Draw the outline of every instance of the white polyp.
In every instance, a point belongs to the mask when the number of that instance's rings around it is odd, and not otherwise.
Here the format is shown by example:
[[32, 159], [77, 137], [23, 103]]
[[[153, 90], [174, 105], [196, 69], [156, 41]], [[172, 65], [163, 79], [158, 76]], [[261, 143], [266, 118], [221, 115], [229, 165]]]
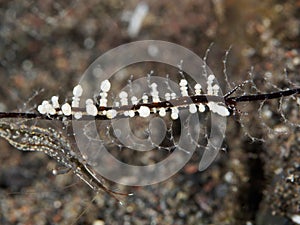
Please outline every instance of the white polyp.
[[70, 116], [72, 114], [72, 110], [70, 104], [68, 103], [64, 103], [66, 104], [63, 104], [61, 108], [63, 115], [68, 116]]
[[104, 80], [103, 82], [102, 80], [100, 87], [101, 91], [106, 92], [108, 92], [110, 90], [111, 86], [111, 84], [109, 80]]
[[96, 106], [94, 104], [92, 99], [87, 99], [86, 102], [86, 111], [88, 115], [95, 116], [98, 114], [98, 110]]
[[171, 110], [171, 119], [173, 120], [177, 120], [179, 116], [179, 112], [177, 107], [172, 107]]
[[113, 109], [111, 109], [107, 111], [106, 114], [106, 115], [108, 119], [112, 119], [116, 117], [117, 113], [117, 111]]
[[37, 109], [39, 113], [44, 115], [45, 113], [46, 115], [46, 110], [44, 105], [40, 104], [42, 105], [39, 105]]
[[148, 97], [145, 93], [142, 97], [143, 104], [144, 103], [148, 103]]
[[127, 92], [123, 91], [122, 92], [121, 91], [119, 95], [120, 99], [125, 98], [129, 97], [128, 96]]
[[107, 100], [106, 96], [107, 98], [107, 93], [106, 92], [102, 92], [101, 94], [100, 92], [100, 98], [101, 96], [100, 101], [100, 106], [106, 107], [107, 105]]
[[178, 118], [178, 114], [176, 113], [171, 113], [171, 119], [173, 120], [177, 120]]
[[182, 88], [183, 87], [187, 86], [188, 83], [186, 79], [181, 79], [179, 84]]
[[171, 93], [171, 99], [175, 99], [176, 97], [176, 93]]
[[106, 107], [107, 105], [107, 99], [100, 99], [100, 106]]
[[58, 101], [59, 97], [57, 96], [52, 96], [51, 100], [53, 108], [54, 107], [55, 108], [59, 108], [60, 106]]
[[201, 90], [202, 86], [200, 85], [202, 84], [196, 83], [194, 87], [196, 91], [197, 90]]
[[128, 111], [129, 117], [134, 117], [135, 115], [135, 114], [134, 110], [130, 110]]
[[128, 102], [127, 98], [124, 98], [120, 100], [121, 102], [122, 107], [123, 106], [128, 105]]
[[187, 87], [183, 86], [181, 87], [180, 88], [182, 97], [183, 96], [188, 96], [188, 94]]
[[138, 100], [136, 96], [132, 96], [131, 99], [132, 104], [134, 105], [138, 104]]
[[109, 95], [105, 92], [101, 92], [103, 93], [100, 93], [101, 98], [105, 98]]
[[209, 80], [206, 82], [211, 82], [212, 83], [214, 81], [215, 77], [212, 73], [211, 75], [209, 75], [207, 79]]
[[291, 219], [294, 223], [299, 224], [300, 224], [300, 214], [296, 215], [298, 214], [295, 214], [291, 216]]
[[88, 105], [93, 104], [93, 100], [91, 99], [87, 99], [86, 101], [86, 105]]
[[200, 103], [199, 105], [198, 103], [198, 108], [199, 112], [205, 112], [205, 105]]
[[190, 104], [189, 107], [189, 112], [193, 114], [197, 112], [197, 108], [195, 104]]
[[128, 95], [127, 92], [123, 91], [121, 91], [119, 95], [121, 103], [121, 105], [128, 105], [128, 98], [127, 100]]
[[73, 88], [73, 93], [74, 97], [80, 97], [82, 95], [83, 91], [83, 90], [80, 84], [79, 84]]
[[48, 103], [49, 105], [49, 102], [45, 100], [42, 102], [43, 103], [38, 106], [38, 111], [42, 114], [46, 114], [47, 112], [47, 108], [46, 107]]
[[117, 101], [115, 101], [114, 104], [115, 107], [119, 107], [120, 105], [121, 104]]
[[75, 112], [74, 114], [74, 118], [77, 119], [81, 119], [82, 117], [82, 112]]
[[212, 74], [208, 76], [207, 81], [207, 94], [209, 95], [213, 95], [214, 91], [213, 92], [213, 87], [212, 85], [215, 78], [216, 77]]
[[49, 104], [50, 104], [49, 101], [44, 100], [42, 103], [43, 106], [45, 106]]
[[194, 86], [195, 92], [196, 95], [200, 95], [201, 93], [201, 85], [198, 83]]
[[98, 114], [98, 111], [96, 106], [92, 104], [88, 104], [87, 106], [86, 104], [86, 111], [88, 115], [95, 116]]
[[153, 96], [153, 102], [158, 103], [156, 102], [160, 102], [160, 99], [158, 95], [154, 95], [156, 96]]
[[80, 98], [76, 97], [72, 97], [73, 101], [72, 99], [72, 107], [79, 107], [79, 104]]
[[229, 110], [224, 106], [220, 105], [215, 102], [208, 102], [207, 104], [210, 110], [215, 113], [219, 114], [221, 116], [229, 116], [230, 114]]
[[212, 88], [212, 92], [214, 92], [211, 94], [215, 95], [219, 95], [218, 94], [220, 88], [219, 85], [215, 84]]
[[220, 105], [218, 105], [217, 111], [217, 115], [218, 114], [221, 116], [225, 117], [230, 115], [230, 113], [227, 107]]
[[209, 95], [213, 95], [213, 90], [211, 85], [208, 85], [207, 90], [207, 94]]
[[169, 93], [165, 93], [165, 97], [166, 101], [169, 101], [171, 98], [171, 94]]
[[217, 109], [217, 104], [214, 102], [208, 102], [207, 105], [212, 112], [216, 113]]
[[142, 117], [148, 117], [150, 115], [150, 111], [149, 107], [145, 106], [141, 106], [138, 110], [139, 116]]
[[47, 104], [45, 107], [47, 114], [54, 115], [56, 114], [56, 111], [51, 104]]
[[44, 100], [41, 105], [39, 105], [37, 110], [38, 110], [39, 113], [44, 114], [54, 115], [56, 114], [56, 110], [55, 109], [49, 102], [50, 101], [46, 101]]
[[156, 83], [152, 83], [151, 85], [151, 89], [152, 89], [151, 95], [153, 99], [153, 102], [159, 102], [160, 101], [159, 97], [159, 93], [157, 89], [157, 84]]
[[159, 111], [159, 116], [163, 117], [166, 116], [166, 109], [164, 108], [160, 108]]
[[178, 118], [178, 114], [176, 113], [171, 113], [171, 119], [173, 120], [177, 120]]
[[152, 83], [150, 86], [151, 86], [152, 90], [153, 91], [157, 91], [157, 84], [156, 83]]
[[129, 111], [124, 111], [123, 115], [124, 113], [124, 116], [129, 116]]

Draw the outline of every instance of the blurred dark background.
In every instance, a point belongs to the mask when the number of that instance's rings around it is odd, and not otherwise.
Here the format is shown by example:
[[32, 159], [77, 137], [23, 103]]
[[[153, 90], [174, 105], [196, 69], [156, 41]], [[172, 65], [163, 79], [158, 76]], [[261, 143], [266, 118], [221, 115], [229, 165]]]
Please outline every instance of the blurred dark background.
[[[213, 42], [208, 59], [208, 64], [218, 78], [223, 79], [223, 60], [226, 52], [232, 45], [227, 62], [228, 73], [230, 82], [237, 84], [246, 79], [252, 66], [255, 79], [263, 90], [268, 91], [268, 87], [264, 87], [264, 73], [271, 72], [270, 82], [282, 88], [292, 85], [299, 86], [300, 44], [300, 0], [283, 1], [279, 0], [252, 1], [242, 0], [147, 1], [91, 0], [83, 1], [13, 0], [0, 2], [0, 111], [20, 110], [24, 111], [29, 110], [42, 99], [56, 94], [65, 98], [70, 97], [72, 89], [89, 64], [103, 53], [122, 44], [138, 40], [155, 39], [173, 42], [188, 48], [203, 58], [209, 45]], [[299, 129], [294, 126], [287, 126], [275, 117], [270, 118], [274, 128], [288, 129], [286, 135], [269, 133], [262, 125], [256, 108], [248, 105], [248, 127], [252, 134], [265, 138], [265, 142], [251, 142], [239, 124], [233, 118], [229, 118], [225, 144], [228, 151], [222, 152], [214, 164], [205, 172], [197, 172], [197, 162], [191, 162], [175, 176], [162, 183], [146, 187], [126, 188], [136, 195], [125, 200], [126, 206], [120, 206], [107, 194], [100, 193], [92, 200], [95, 195], [87, 186], [76, 179], [70, 174], [55, 177], [50, 173], [57, 163], [43, 154], [24, 152], [11, 148], [6, 141], [0, 139], [0, 224], [7, 224], [153, 224], [273, 224], [277, 225], [292, 224], [297, 221], [296, 215], [300, 215], [300, 202], [299, 183], [290, 178], [299, 176], [300, 155], [299, 148]], [[134, 14], [139, 7], [146, 10], [145, 16], [132, 19]], [[35, 92], [42, 89], [46, 90], [31, 101], [27, 101]], [[286, 82], [284, 75], [285, 68], [293, 84]], [[140, 22], [140, 26], [135, 29], [130, 28], [134, 22]]]

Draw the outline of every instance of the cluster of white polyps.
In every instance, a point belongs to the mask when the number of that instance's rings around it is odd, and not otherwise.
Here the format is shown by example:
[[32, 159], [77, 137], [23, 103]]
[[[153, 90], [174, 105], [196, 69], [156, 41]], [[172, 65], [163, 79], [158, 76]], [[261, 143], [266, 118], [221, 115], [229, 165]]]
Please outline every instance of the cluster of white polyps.
[[[60, 105], [58, 101], [58, 96], [53, 96], [51, 99], [51, 104], [50, 102], [45, 100], [39, 105], [37, 109], [40, 114], [45, 115], [53, 115], [57, 114], [59, 115], [70, 116], [73, 114], [75, 119], [81, 119], [83, 114], [86, 114], [92, 116], [97, 116], [98, 114], [98, 110], [92, 99], [87, 99], [86, 102], [86, 112], [82, 112], [77, 110], [73, 112], [72, 108], [79, 108], [80, 102], [80, 98], [82, 95], [83, 91], [82, 86], [79, 84], [73, 88], [73, 94], [71, 106], [69, 103], [64, 103], [60, 108]], [[100, 96], [100, 106], [102, 106], [106, 107], [107, 105], [107, 93], [110, 89], [111, 86], [110, 81], [106, 80], [101, 83], [100, 87], [101, 91]], [[110, 112], [106, 112], [108, 118], [112, 118], [116, 116], [116, 112], [113, 112], [113, 110], [108, 111]]]
[[[56, 114], [66, 116], [74, 115], [74, 119], [81, 119], [83, 115], [95, 116], [100, 115], [105, 116], [109, 119], [112, 119], [121, 114], [128, 117], [134, 117], [136, 113], [141, 117], [147, 117], [152, 113], [158, 113], [162, 117], [166, 116], [168, 108], [171, 112], [171, 119], [176, 120], [179, 116], [179, 106], [164, 107], [154, 108], [149, 102], [149, 96], [145, 93], [141, 98], [142, 104], [149, 104], [149, 106], [142, 105], [134, 110], [127, 110], [120, 112], [118, 111], [117, 107], [127, 106], [129, 103], [129, 96], [127, 92], [121, 91], [119, 95], [119, 101], [114, 102], [114, 108], [106, 109], [107, 105], [107, 99], [108, 93], [111, 87], [111, 84], [109, 80], [105, 80], [100, 83], [99, 104], [95, 104], [92, 98], [86, 100], [85, 112], [79, 110], [80, 100], [83, 90], [80, 84], [74, 87], [71, 106], [69, 103], [64, 103], [61, 107], [56, 96], [52, 96], [51, 101], [43, 101], [41, 105], [39, 105], [37, 109], [40, 114], [48, 115], [50, 116]], [[165, 100], [170, 101], [177, 98], [189, 96], [188, 91], [188, 83], [186, 79], [181, 79], [179, 83], [181, 96], [177, 96], [175, 92], [165, 93]], [[211, 111], [222, 116], [227, 116], [230, 114], [228, 109], [222, 102], [208, 101], [207, 106]], [[209, 101], [209, 96], [218, 96], [220, 87], [216, 84], [213, 84], [215, 79], [215, 75], [209, 75], [207, 81], [207, 95]], [[159, 97], [158, 84], [156, 83], [151, 83], [149, 87], [151, 88], [151, 94], [152, 103], [160, 103], [161, 101]], [[189, 103], [188, 108], [190, 113], [203, 112], [205, 111], [205, 103]], [[197, 83], [194, 87], [195, 95], [201, 95], [201, 85]], [[130, 98], [132, 105], [139, 105], [139, 100], [135, 95]], [[77, 108], [76, 110], [72, 110], [72, 108]]]
[[[228, 109], [223, 103], [219, 102], [209, 101], [207, 104], [207, 105], [212, 112], [215, 113], [219, 114], [221, 116], [229, 116], [230, 114], [230, 113]], [[215, 81], [215, 76], [211, 74], [211, 75], [208, 76], [207, 83], [207, 95], [213, 95], [217, 96], [219, 94], [219, 90], [220, 88], [218, 84], [214, 84], [213, 86], [214, 79]]]

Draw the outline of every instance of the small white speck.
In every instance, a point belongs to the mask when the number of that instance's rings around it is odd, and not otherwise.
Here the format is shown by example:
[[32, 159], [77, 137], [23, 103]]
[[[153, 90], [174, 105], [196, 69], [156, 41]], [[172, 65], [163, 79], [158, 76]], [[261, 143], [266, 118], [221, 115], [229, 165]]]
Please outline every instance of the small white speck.
[[233, 172], [230, 171], [228, 172], [224, 175], [224, 180], [228, 183], [232, 183], [233, 181], [233, 176], [234, 176]]
[[54, 201], [54, 205], [53, 203], [54, 208], [58, 209], [58, 207], [59, 209], [62, 205], [61, 201]]
[[300, 65], [300, 57], [295, 57], [293, 60], [293, 64], [296, 66]]

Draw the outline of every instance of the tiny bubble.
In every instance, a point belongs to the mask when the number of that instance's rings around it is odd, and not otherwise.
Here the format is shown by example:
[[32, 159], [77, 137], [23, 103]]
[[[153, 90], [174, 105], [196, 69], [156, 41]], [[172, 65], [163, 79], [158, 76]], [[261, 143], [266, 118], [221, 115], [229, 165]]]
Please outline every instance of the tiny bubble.
[[84, 41], [84, 47], [87, 49], [92, 49], [93, 48], [95, 44], [95, 40], [91, 38], [86, 38]]
[[52, 204], [55, 206], [53, 207], [57, 209], [61, 207], [62, 205], [61, 201], [56, 201]]

